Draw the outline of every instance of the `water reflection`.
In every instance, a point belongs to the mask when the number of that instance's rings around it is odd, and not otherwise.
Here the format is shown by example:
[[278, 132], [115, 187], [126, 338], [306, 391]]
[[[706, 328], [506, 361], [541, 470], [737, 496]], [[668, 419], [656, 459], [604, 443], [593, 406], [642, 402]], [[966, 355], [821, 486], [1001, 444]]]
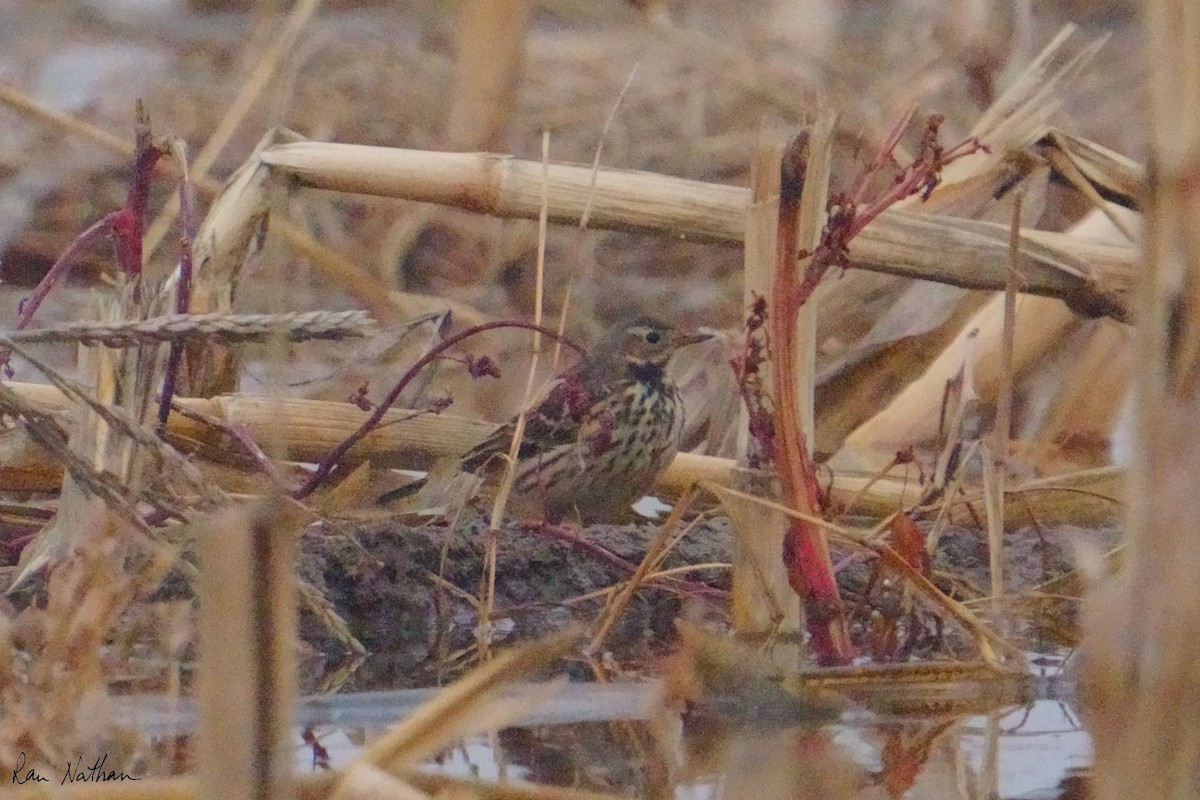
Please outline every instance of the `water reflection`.
[[[473, 737], [428, 765], [429, 769], [460, 777], [525, 781], [552, 786], [652, 798], [863, 798], [1019, 798], [1023, 800], [1064, 797], [1063, 789], [1080, 789], [1079, 771], [1091, 760], [1088, 740], [1071, 708], [1056, 700], [1043, 699], [1021, 707], [968, 716], [884, 717], [853, 709], [831, 724], [785, 725], [777, 718], [709, 712], [657, 715], [646, 683], [624, 690], [619, 685], [599, 688], [613, 709], [624, 709], [629, 719], [564, 723], [567, 708], [592, 707], [599, 695], [570, 697], [574, 688], [590, 694], [596, 687], [567, 687], [565, 707], [541, 709], [542, 722], [504, 729], [494, 736]], [[383, 728], [347, 725], [315, 726], [314, 730], [335, 768], [343, 766]], [[299, 749], [297, 765], [311, 770], [311, 751]], [[383, 692], [371, 706], [378, 711]]]

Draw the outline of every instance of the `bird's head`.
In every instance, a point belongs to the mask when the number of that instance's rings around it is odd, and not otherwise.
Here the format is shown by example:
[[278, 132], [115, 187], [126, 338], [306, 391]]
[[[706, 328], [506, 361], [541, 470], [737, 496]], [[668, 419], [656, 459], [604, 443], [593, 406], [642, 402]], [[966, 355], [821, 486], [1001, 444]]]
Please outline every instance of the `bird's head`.
[[656, 371], [660, 374], [673, 354], [682, 347], [709, 339], [712, 335], [700, 333], [690, 334], [682, 332], [662, 322], [649, 317], [638, 317], [617, 325], [599, 342], [595, 350], [596, 356], [627, 367], [636, 374], [646, 371]]

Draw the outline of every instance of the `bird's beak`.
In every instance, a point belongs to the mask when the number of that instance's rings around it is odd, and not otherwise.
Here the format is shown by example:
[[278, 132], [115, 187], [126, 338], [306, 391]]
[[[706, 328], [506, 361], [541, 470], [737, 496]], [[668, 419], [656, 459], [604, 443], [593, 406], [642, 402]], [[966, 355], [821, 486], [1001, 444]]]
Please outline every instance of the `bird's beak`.
[[707, 333], [696, 333], [692, 334], [679, 336], [677, 340], [677, 347], [682, 347], [706, 341], [713, 338], [715, 334]]

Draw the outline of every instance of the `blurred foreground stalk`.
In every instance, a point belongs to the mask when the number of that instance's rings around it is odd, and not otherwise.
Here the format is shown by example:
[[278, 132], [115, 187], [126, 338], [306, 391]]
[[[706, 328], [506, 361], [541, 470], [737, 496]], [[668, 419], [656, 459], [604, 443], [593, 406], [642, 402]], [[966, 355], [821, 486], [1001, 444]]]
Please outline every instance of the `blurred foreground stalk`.
[[1200, 586], [1194, 568], [1200, 561], [1200, 494], [1195, 490], [1200, 470], [1200, 267], [1200, 196], [1196, 182], [1200, 172], [1200, 6], [1189, 0], [1157, 0], [1144, 5], [1151, 66], [1151, 148], [1146, 226], [1146, 261], [1140, 288], [1139, 357], [1137, 446], [1129, 490], [1129, 555], [1125, 571], [1102, 585], [1088, 598], [1084, 623], [1082, 692], [1095, 749], [1096, 797], [1113, 799], [1134, 797], [1200, 798], [1200, 731], [1194, 723], [1200, 716]]

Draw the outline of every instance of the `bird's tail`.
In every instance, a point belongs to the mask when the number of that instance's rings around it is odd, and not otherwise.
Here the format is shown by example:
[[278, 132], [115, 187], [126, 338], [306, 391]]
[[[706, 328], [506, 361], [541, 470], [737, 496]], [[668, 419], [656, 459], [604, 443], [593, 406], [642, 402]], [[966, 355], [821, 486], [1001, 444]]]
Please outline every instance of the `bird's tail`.
[[426, 478], [420, 478], [405, 485], [385, 493], [376, 499], [376, 505], [381, 506], [387, 506], [407, 498], [413, 497], [426, 486], [428, 482]]
[[445, 514], [461, 507], [471, 500], [479, 489], [480, 480], [476, 475], [458, 470], [457, 460], [448, 460], [442, 464], [435, 465], [427, 476], [385, 493], [377, 498], [376, 506], [385, 506], [391, 511], [399, 513], [430, 514]]

